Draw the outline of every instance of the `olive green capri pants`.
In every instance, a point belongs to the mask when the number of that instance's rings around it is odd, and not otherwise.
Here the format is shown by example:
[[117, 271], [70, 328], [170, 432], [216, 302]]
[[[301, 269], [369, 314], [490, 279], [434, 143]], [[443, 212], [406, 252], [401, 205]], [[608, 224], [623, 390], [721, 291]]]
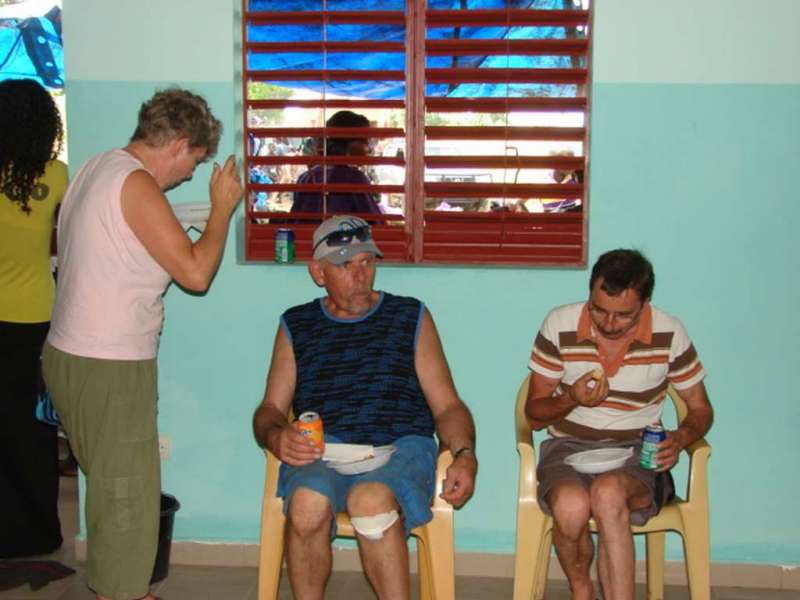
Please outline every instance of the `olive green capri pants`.
[[82, 357], [63, 352], [46, 343], [43, 352], [43, 371], [46, 383], [77, 460], [86, 477], [87, 574], [89, 587], [99, 594], [118, 600], [129, 600], [147, 595], [157, 550], [160, 503], [160, 464], [156, 421], [157, 405], [157, 360], [110, 360]]

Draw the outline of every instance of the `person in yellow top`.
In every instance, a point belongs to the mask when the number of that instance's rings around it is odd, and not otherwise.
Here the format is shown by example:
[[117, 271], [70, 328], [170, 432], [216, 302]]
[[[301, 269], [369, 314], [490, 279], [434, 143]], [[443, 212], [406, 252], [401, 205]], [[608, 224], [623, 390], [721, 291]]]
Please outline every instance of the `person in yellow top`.
[[67, 167], [56, 159], [63, 141], [63, 129], [59, 112], [50, 94], [32, 79], [0, 81], [0, 559], [48, 553], [60, 548], [62, 540], [57, 510], [58, 488], [58, 453], [56, 428], [38, 422], [34, 415], [41, 378], [40, 358], [43, 343], [47, 334], [54, 297], [54, 283], [50, 268], [50, 246], [58, 207], [67, 186]]

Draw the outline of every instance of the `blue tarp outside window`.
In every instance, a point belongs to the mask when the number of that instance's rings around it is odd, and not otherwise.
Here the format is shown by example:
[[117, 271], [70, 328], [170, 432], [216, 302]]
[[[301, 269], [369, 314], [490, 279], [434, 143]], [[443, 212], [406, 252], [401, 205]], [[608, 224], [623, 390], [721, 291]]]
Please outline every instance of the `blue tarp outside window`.
[[50, 89], [63, 89], [64, 83], [63, 43], [61, 29], [61, 8], [54, 6], [46, 14], [40, 17], [18, 18], [14, 17], [4, 18], [0, 15], [0, 80], [27, 78], [33, 79]]
[[[250, 51], [247, 56], [250, 71], [311, 70], [384, 70], [405, 72], [405, 53], [352, 53], [348, 52], [306, 53], [262, 53]], [[405, 42], [405, 26], [384, 24], [362, 25], [330, 23], [326, 25], [277, 24], [273, 25], [249, 24], [247, 34], [248, 42], [349, 41], [368, 41]], [[543, 84], [507, 85], [483, 83], [465, 83], [457, 85], [426, 85], [426, 97], [575, 96], [574, 86]], [[427, 68], [573, 68], [577, 66], [569, 56], [428, 56]], [[383, 0], [379, 3], [369, 0], [299, 0], [250, 0], [248, 8], [252, 11], [292, 12], [299, 11], [404, 11], [405, 0]], [[448, 39], [565, 39], [571, 33], [564, 27], [428, 27], [427, 40]], [[401, 99], [406, 95], [403, 81], [356, 81], [327, 81], [324, 85], [319, 81], [275, 82], [279, 86], [297, 89], [309, 89], [318, 93], [326, 92], [347, 97], [386, 99]], [[518, 9], [555, 10], [576, 8], [571, 0], [428, 0], [428, 10]]]

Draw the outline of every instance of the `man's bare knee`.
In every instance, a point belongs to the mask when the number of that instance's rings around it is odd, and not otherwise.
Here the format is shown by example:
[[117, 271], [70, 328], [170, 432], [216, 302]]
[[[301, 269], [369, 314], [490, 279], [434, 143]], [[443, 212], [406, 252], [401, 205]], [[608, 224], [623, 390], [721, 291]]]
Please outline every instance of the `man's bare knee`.
[[329, 500], [323, 495], [308, 488], [298, 488], [294, 493], [291, 498], [287, 515], [287, 524], [293, 531], [302, 536], [317, 532], [321, 529], [329, 530], [333, 516]]
[[348, 495], [347, 500], [347, 508], [348, 514], [352, 517], [367, 516], [387, 512], [393, 510], [398, 510], [399, 507], [392, 491], [389, 487], [383, 484], [375, 482], [368, 482], [353, 486]]
[[607, 476], [599, 477], [594, 481], [590, 490], [591, 508], [592, 515], [600, 521], [607, 519], [616, 519], [629, 518], [628, 499], [628, 492], [624, 482], [619, 475], [612, 474]]
[[561, 532], [569, 537], [577, 537], [584, 529], [591, 515], [589, 493], [581, 484], [571, 483], [558, 484], [548, 493], [548, 500], [556, 525]]
[[352, 488], [347, 499], [348, 513], [354, 529], [359, 535], [367, 539], [375, 541], [383, 539], [384, 533], [394, 525], [399, 519], [399, 507], [391, 489], [383, 484], [372, 482], [357, 485]]

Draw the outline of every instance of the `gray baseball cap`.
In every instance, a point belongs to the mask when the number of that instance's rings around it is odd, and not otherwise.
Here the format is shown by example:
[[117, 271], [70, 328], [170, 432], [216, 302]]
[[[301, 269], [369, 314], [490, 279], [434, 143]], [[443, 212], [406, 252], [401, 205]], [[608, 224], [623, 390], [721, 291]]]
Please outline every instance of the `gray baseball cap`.
[[326, 220], [318, 226], [313, 235], [312, 242], [314, 260], [325, 260], [337, 265], [342, 264], [361, 252], [370, 252], [379, 257], [383, 257], [382, 253], [374, 242], [369, 224], [361, 218], [347, 215], [337, 215]]

